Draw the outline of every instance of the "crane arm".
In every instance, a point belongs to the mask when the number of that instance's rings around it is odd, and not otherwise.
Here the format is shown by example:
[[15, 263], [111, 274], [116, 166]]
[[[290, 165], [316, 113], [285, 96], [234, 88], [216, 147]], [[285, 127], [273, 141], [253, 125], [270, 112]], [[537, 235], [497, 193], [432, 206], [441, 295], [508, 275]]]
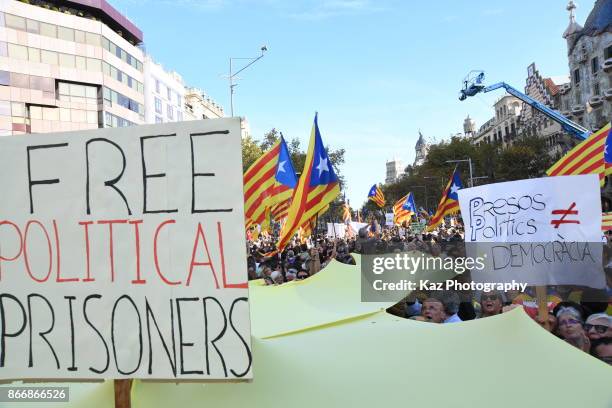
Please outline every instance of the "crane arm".
[[589, 130], [574, 122], [547, 106], [512, 87], [504, 82], [500, 82], [483, 88], [482, 92], [486, 93], [503, 87], [508, 93], [516, 97], [535, 109], [539, 111], [549, 118], [560, 124], [563, 130], [583, 140], [587, 138], [591, 133]]

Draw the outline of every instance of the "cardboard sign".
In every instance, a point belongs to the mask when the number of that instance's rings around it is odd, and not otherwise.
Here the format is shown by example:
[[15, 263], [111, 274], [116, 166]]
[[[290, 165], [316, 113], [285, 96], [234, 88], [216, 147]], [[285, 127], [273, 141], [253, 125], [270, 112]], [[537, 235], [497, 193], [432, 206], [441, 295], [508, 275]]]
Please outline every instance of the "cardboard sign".
[[394, 216], [394, 214], [392, 213], [385, 213], [385, 225], [388, 226], [394, 226], [394, 220], [393, 222]]
[[533, 285], [571, 284], [603, 287], [605, 283], [602, 268], [600, 187], [597, 175], [549, 177], [493, 184], [459, 190], [459, 201], [464, 222], [467, 256], [484, 257], [486, 266], [483, 270], [472, 270], [472, 279], [477, 280], [499, 282], [509, 282], [515, 280]]
[[252, 377], [244, 228], [240, 127], [239, 119], [221, 119], [124, 128], [0, 138], [0, 370], [0, 379], [62, 378], [227, 379]]

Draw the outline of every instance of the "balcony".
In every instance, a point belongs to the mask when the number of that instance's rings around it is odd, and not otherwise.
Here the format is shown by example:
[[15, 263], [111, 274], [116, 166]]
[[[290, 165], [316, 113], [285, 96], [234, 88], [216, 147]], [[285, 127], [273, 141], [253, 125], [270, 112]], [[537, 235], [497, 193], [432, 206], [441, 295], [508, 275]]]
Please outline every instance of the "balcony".
[[602, 105], [604, 101], [604, 98], [600, 96], [596, 95], [594, 96], [593, 96], [589, 99], [589, 103], [593, 108], [598, 107]]
[[612, 100], [612, 88], [608, 88], [604, 93], [604, 97], [609, 100]]
[[602, 65], [602, 69], [606, 72], [611, 72], [612, 70], [612, 58], [609, 58], [605, 60]]
[[562, 115], [567, 118], [570, 118], [572, 116], [572, 112], [568, 110], [564, 111], [562, 111], [561, 114]]
[[580, 116], [584, 113], [585, 109], [584, 105], [576, 105], [572, 106], [572, 113], [573, 115]]
[[563, 95], [570, 91], [571, 89], [571, 85], [568, 83], [564, 83], [559, 86], [559, 90]]

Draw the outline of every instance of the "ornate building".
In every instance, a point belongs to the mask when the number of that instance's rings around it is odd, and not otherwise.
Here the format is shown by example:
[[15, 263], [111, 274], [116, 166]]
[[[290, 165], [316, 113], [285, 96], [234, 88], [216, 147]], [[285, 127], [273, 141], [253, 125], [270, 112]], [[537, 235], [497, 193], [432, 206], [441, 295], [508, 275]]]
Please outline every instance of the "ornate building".
[[[519, 120], [519, 134], [527, 136], [538, 136], [545, 139], [550, 154], [554, 156], [558, 155], [572, 147], [574, 143], [571, 136], [567, 135], [561, 128], [559, 123], [550, 119], [540, 112], [524, 103]], [[568, 86], [569, 77], [542, 77], [536, 67], [535, 63], [528, 65], [525, 93], [531, 97], [551, 108], [556, 110], [560, 110], [560, 90]]]
[[560, 109], [563, 115], [568, 117], [593, 131], [602, 127], [612, 116], [612, 0], [597, 0], [583, 27], [575, 21], [574, 12], [576, 6], [571, 0], [567, 7], [569, 14], [569, 24], [562, 37], [567, 41], [568, 60], [571, 82], [566, 86], [560, 87]]
[[415, 153], [416, 153], [415, 157], [414, 166], [419, 166], [423, 164], [427, 156], [428, 150], [429, 150], [429, 146], [425, 140], [422, 134], [419, 129], [419, 138], [415, 146]]

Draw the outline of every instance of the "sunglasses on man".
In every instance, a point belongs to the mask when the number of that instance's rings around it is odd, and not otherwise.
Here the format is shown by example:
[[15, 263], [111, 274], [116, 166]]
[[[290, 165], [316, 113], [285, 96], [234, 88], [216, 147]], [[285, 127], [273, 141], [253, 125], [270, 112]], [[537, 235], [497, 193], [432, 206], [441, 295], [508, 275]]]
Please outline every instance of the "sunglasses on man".
[[600, 334], [604, 334], [608, 329], [608, 326], [604, 325], [589, 324], [585, 324], [584, 327], [585, 331], [588, 332], [592, 329], [595, 329], [596, 332]]
[[489, 301], [494, 301], [499, 299], [499, 296], [494, 294], [495, 295], [482, 295], [481, 299], [482, 301], [486, 301], [491, 300]]

